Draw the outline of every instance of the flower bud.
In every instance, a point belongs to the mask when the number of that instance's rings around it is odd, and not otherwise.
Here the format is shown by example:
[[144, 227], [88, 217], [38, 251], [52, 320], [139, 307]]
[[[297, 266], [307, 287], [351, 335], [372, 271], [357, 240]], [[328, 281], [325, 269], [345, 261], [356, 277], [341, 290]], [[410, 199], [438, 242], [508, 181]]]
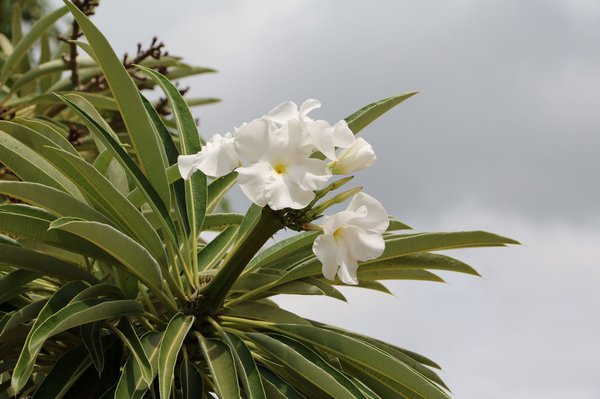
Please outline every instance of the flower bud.
[[348, 148], [338, 150], [337, 155], [336, 153], [337, 160], [331, 163], [330, 168], [333, 174], [349, 174], [372, 165], [375, 162], [376, 158], [375, 154], [371, 145], [362, 138], [357, 138], [353, 144]]

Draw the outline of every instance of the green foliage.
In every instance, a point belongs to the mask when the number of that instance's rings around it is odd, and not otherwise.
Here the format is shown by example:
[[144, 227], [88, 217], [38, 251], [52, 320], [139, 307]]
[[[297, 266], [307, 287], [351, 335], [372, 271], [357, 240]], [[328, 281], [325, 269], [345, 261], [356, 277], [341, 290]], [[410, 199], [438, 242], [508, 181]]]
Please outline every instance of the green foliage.
[[[55, 74], [70, 67], [54, 61], [35, 64], [29, 72], [20, 68], [32, 44], [43, 42], [50, 19], [29, 31], [18, 54], [3, 58], [4, 104], [19, 115], [11, 122], [0, 122], [0, 162], [14, 172], [13, 181], [0, 181], [0, 193], [24, 203], [0, 205], [0, 398], [99, 398], [209, 398], [213, 394], [223, 398], [377, 398], [448, 399], [449, 391], [435, 371], [437, 364], [420, 355], [378, 340], [307, 319], [280, 308], [269, 298], [280, 293], [327, 296], [345, 300], [336, 287], [340, 282], [323, 279], [320, 264], [311, 250], [317, 232], [303, 232], [263, 250], [263, 246], [280, 228], [294, 226], [295, 213], [251, 206], [245, 215], [216, 211], [236, 179], [236, 172], [210, 182], [200, 171], [189, 182], [181, 182], [175, 164], [178, 155], [198, 152], [201, 144], [188, 104], [169, 79], [199, 72], [172, 57], [142, 60], [139, 66], [124, 66], [102, 35], [78, 7], [66, 3], [88, 41], [94, 60], [78, 60], [80, 83], [99, 75], [108, 86], [100, 92], [79, 91]], [[387, 292], [380, 280], [399, 279], [442, 281], [433, 271], [440, 270], [476, 275], [475, 269], [453, 258], [430, 252], [458, 248], [508, 245], [516, 241], [485, 232], [411, 233], [406, 225], [394, 220], [385, 236], [386, 250], [380, 258], [362, 263], [358, 274], [361, 288]], [[375, 102], [346, 118], [356, 133], [414, 92]], [[139, 92], [156, 84], [164, 91], [173, 120], [158, 111]], [[91, 133], [78, 144], [65, 138], [71, 122]], [[217, 236], [207, 244], [202, 238], [205, 231]], [[149, 76], [140, 87], [139, 74]], [[52, 19], [63, 11], [45, 17]]]

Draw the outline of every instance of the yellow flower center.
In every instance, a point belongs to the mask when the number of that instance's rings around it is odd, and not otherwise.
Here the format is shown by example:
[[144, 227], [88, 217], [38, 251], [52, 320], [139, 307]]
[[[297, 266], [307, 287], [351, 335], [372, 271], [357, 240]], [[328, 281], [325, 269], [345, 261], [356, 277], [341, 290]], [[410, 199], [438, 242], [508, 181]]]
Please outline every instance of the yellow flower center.
[[279, 163], [274, 166], [274, 169], [277, 174], [282, 174], [286, 172], [286, 165], [281, 163]]
[[341, 226], [334, 231], [333, 236], [336, 241], [340, 239], [341, 238], [342, 230], [343, 230]]

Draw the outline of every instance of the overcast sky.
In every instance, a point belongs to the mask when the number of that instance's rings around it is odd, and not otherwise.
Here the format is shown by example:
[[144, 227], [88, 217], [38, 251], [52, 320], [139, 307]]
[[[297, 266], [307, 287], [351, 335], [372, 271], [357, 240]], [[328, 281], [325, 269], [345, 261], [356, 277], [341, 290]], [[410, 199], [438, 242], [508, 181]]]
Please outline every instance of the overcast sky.
[[190, 80], [193, 96], [221, 96], [223, 103], [196, 110], [205, 137], [260, 116], [284, 100], [320, 99], [324, 107], [313, 116], [335, 122], [369, 102], [404, 91], [423, 90], [420, 94], [380, 119], [361, 134], [376, 148], [378, 163], [360, 174], [358, 181], [392, 213], [419, 230], [452, 230], [485, 229], [523, 241], [522, 247], [460, 251], [452, 254], [476, 266], [484, 278], [444, 274], [450, 284], [406, 282], [389, 283], [395, 297], [346, 288], [350, 304], [305, 297], [284, 298], [281, 303], [307, 316], [331, 322], [378, 337], [422, 353], [443, 364], [443, 376], [458, 398], [471, 399], [589, 399], [600, 398], [600, 317], [598, 312], [600, 277], [600, 186], [597, 179], [600, 168], [600, 2], [595, 0], [401, 1], [208, 1], [103, 0], [95, 20], [120, 52], [133, 52], [138, 41], [146, 43], [157, 34], [171, 52], [182, 56], [190, 63], [217, 68], [220, 73]]

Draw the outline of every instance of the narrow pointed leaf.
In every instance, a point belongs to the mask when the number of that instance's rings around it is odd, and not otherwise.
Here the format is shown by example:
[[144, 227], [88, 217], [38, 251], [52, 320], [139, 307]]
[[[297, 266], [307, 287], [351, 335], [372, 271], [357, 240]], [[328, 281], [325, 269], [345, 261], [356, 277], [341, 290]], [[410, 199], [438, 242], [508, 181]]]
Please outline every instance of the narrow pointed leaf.
[[310, 345], [315, 345], [341, 358], [347, 359], [369, 369], [375, 377], [381, 376], [380, 380], [384, 383], [393, 381], [414, 395], [415, 398], [420, 397], [430, 399], [446, 399], [450, 397], [434, 384], [405, 364], [390, 356], [376, 348], [350, 337], [320, 328], [292, 325], [275, 325], [273, 330]]
[[32, 331], [31, 339], [29, 342], [29, 350], [32, 351], [41, 346], [45, 340], [63, 331], [89, 323], [101, 320], [117, 318], [123, 316], [140, 314], [144, 312], [140, 304], [132, 300], [87, 299], [71, 303], [47, 319], [38, 327]]
[[65, 3], [79, 24], [96, 56], [96, 60], [102, 69], [112, 93], [117, 103], [124, 122], [139, 159], [142, 169], [168, 208], [170, 203], [170, 192], [166, 172], [166, 161], [162, 147], [152, 124], [144, 108], [138, 89], [119, 58], [111, 47], [107, 40], [87, 16], [69, 1]]
[[159, 364], [159, 385], [161, 398], [169, 398], [173, 384], [174, 376], [174, 372], [178, 355], [184, 340], [194, 322], [194, 316], [185, 316], [180, 313], [174, 316], [170, 321], [165, 332], [161, 343], [158, 362]]
[[118, 327], [115, 331], [126, 345], [129, 349], [136, 362], [144, 380], [149, 385], [151, 384], [155, 374], [152, 368], [152, 366], [147, 354], [145, 353], [143, 345], [141, 341], [130, 322], [127, 318], [123, 318], [120, 322]]
[[102, 345], [102, 340], [100, 335], [102, 322], [99, 321], [91, 323], [85, 324], [80, 327], [80, 331], [83, 343], [88, 352], [89, 356], [93, 363], [99, 375], [101, 374], [104, 368], [104, 355]]
[[61, 164], [63, 171], [91, 198], [95, 204], [103, 209], [105, 215], [109, 216], [120, 229], [134, 237], [148, 249], [161, 264], [166, 265], [166, 254], [161, 240], [150, 224], [136, 208], [102, 175], [90, 164], [83, 160], [58, 149], [48, 149], [47, 155], [55, 164]]
[[[122, 373], [116, 388], [114, 398], [142, 399], [149, 388], [149, 384], [145, 381], [138, 363], [133, 355], [130, 355], [124, 366]], [[153, 374], [153, 380], [158, 371], [158, 364], [159, 350], [162, 337], [162, 333], [154, 332], [149, 332], [140, 338], [144, 350], [152, 366]]]
[[189, 359], [185, 359], [180, 363], [179, 374], [180, 381], [181, 383], [182, 399], [194, 399], [201, 398], [203, 394], [203, 380], [199, 370]]
[[231, 333], [223, 332], [223, 338], [231, 348], [235, 363], [238, 376], [243, 385], [246, 396], [250, 399], [265, 399], [266, 397], [259, 371], [253, 358], [251, 352], [242, 339]]
[[[28, 51], [31, 47], [56, 21], [67, 13], [67, 7], [62, 7], [44, 16], [33, 25], [27, 34], [20, 39], [14, 48], [12, 53], [5, 62], [0, 73], [0, 84], [4, 84], [23, 58], [28, 56]], [[16, 18], [20, 18], [20, 12], [15, 11]]]
[[208, 365], [218, 394], [220, 398], [225, 398], [232, 399], [241, 398], [237, 377], [236, 368], [230, 347], [220, 339], [208, 339], [201, 336], [200, 342], [205, 359]]
[[85, 346], [81, 345], [68, 351], [57, 360], [52, 369], [44, 379], [33, 395], [32, 399], [45, 399], [49, 398], [58, 399], [63, 398], [81, 375], [91, 366], [92, 362], [91, 358]]
[[160, 288], [163, 282], [160, 267], [158, 263], [144, 247], [118, 230], [111, 226], [96, 222], [82, 220], [71, 218], [61, 218], [51, 223], [50, 228], [69, 232], [83, 238], [101, 248], [120, 262], [128, 272], [153, 289]]
[[98, 279], [85, 270], [77, 266], [46, 254], [28, 249], [6, 244], [0, 243], [0, 252], [2, 255], [0, 258], [0, 265], [6, 265], [15, 267], [42, 275], [52, 276], [68, 280], [83, 280], [92, 283], [98, 282]]
[[[201, 150], [201, 145], [199, 133], [193, 116], [188, 106], [177, 88], [165, 77], [159, 73], [153, 70], [142, 66], [138, 66], [143, 72], [151, 77], [162, 89], [170, 102], [177, 127], [180, 136], [181, 154], [186, 155], [195, 154]], [[193, 174], [191, 178], [185, 181], [187, 212], [189, 224], [192, 231], [195, 235], [200, 232], [206, 212], [207, 204], [207, 178], [200, 170]]]
[[362, 108], [345, 119], [353, 133], [356, 134], [372, 122], [391, 109], [400, 103], [418, 93], [419, 92], [409, 92], [386, 98], [370, 104]]
[[29, 333], [22, 348], [11, 378], [11, 387], [15, 392], [19, 392], [25, 385], [29, 379], [38, 353], [40, 348], [30, 351], [29, 346], [33, 332], [50, 317], [68, 304], [70, 300], [88, 286], [80, 281], [74, 281], [64, 285], [57, 291], [52, 296], [47, 302], [40, 312]]

